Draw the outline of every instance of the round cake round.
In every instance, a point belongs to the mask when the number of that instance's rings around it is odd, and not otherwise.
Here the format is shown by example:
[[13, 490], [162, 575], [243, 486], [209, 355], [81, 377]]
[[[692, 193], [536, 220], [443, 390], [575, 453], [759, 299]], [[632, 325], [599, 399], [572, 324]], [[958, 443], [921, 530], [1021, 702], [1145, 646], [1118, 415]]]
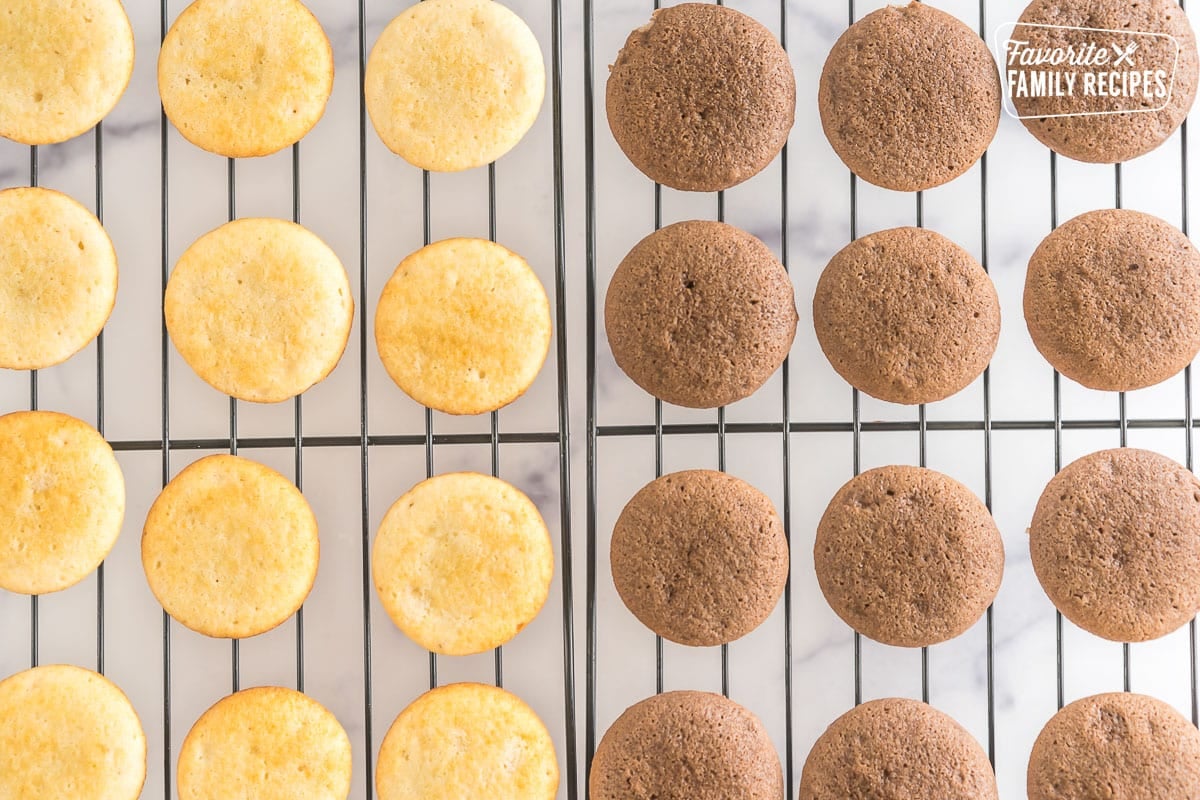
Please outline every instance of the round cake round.
[[1029, 546], [1034, 571], [1053, 604], [1073, 623], [1101, 637], [1115, 641], [1136, 642], [1158, 638], [1181, 627], [1200, 611], [1200, 481], [1186, 468], [1161, 454], [1133, 448], [1119, 448], [1092, 453], [1068, 465], [1048, 483], [1037, 504], [1029, 530]]
[[28, 145], [44, 145], [67, 141], [94, 127], [113, 109], [129, 85], [134, 65], [134, 30], [120, 0], [0, 0], [0, 84], [0, 136]]
[[831, 365], [851, 385], [876, 398], [895, 403], [916, 404], [936, 402], [960, 392], [983, 373], [996, 350], [1002, 317], [997, 292], [987, 273], [969, 253], [940, 234], [921, 228], [908, 227], [882, 231], [857, 239], [834, 256], [819, 279], [813, 301], [813, 319], [818, 341]]
[[298, 0], [195, 0], [175, 20], [162, 42], [158, 62], [158, 84], [164, 112], [185, 139], [205, 150], [231, 158], [265, 156], [294, 144], [312, 129], [322, 116], [332, 90], [334, 69], [332, 47], [316, 17]]
[[995, 800], [999, 797], [996, 779], [986, 754], [973, 737], [952, 718], [924, 703], [908, 699], [892, 698], [864, 702], [834, 721], [816, 742], [803, 767], [798, 800], [876, 800], [880, 798], [935, 798], [942, 800]]
[[[1124, 91], [1116, 82], [1110, 91], [1013, 94], [1013, 104], [1024, 125], [1037, 139], [1057, 153], [1083, 162], [1112, 163], [1130, 160], [1156, 149], [1183, 123], [1196, 97], [1199, 65], [1195, 35], [1178, 0], [1033, 0], [1022, 14], [1011, 38], [1022, 41], [1026, 53], [1096, 47], [1117, 57], [1102, 63], [1074, 68], [1080, 84], [1092, 77], [1099, 80], [1132, 73], [1152, 76], [1161, 69], [1163, 76], [1162, 95], [1158, 94], [1153, 79], [1146, 84], [1152, 93]], [[1127, 60], [1120, 55], [1132, 44], [1136, 46]], [[1035, 66], [1025, 69], [1040, 71], [1045, 67]]]
[[177, 774], [179, 796], [184, 799], [250, 797], [260, 800], [290, 800], [294, 798], [320, 798], [324, 800], [345, 800], [350, 794], [352, 759], [350, 738], [335, 717], [318, 702], [295, 690], [275, 686], [246, 689], [224, 698], [207, 710], [191, 728], [180, 749]]
[[276, 219], [246, 218], [227, 223], [201, 237], [183, 253], [170, 276], [164, 298], [164, 317], [172, 342], [192, 369], [214, 389], [242, 400], [267, 403], [291, 399], [325, 378], [338, 363], [349, 339], [354, 308], [348, 276], [336, 254], [313, 233], [294, 223]]
[[466, 415], [492, 412], [516, 400], [532, 385], [546, 360], [552, 336], [549, 302], [541, 282], [523, 258], [496, 243], [480, 239], [454, 238], [430, 244], [405, 258], [385, 285], [375, 312], [375, 338], [381, 361], [394, 382], [418, 403], [449, 414]]
[[627, 800], [631, 795], [642, 797], [678, 797], [693, 800], [784, 800], [784, 783], [778, 755], [761, 721], [746, 708], [720, 695], [695, 691], [674, 691], [652, 696], [628, 708], [609, 728], [596, 749], [589, 777], [590, 797], [596, 800]]
[[770, 31], [752, 18], [731, 8], [704, 3], [684, 3], [656, 10], [649, 23], [632, 32], [611, 67], [606, 90], [607, 117], [615, 139], [633, 165], [653, 180], [679, 190], [708, 192], [727, 189], [760, 173], [784, 147], [794, 121], [796, 101], [795, 77], [787, 54]]
[[95, 672], [70, 665], [46, 665], [23, 671], [0, 681], [0, 796], [10, 800], [44, 800], [48, 797], [68, 797], [74, 800], [134, 800], [141, 795], [147, 768], [147, 739], [131, 702], [115, 684]]
[[495, 800], [553, 800], [558, 789], [559, 773], [553, 742], [544, 724], [520, 698], [500, 688], [472, 683], [461, 683], [438, 687], [420, 696], [399, 714], [381, 744], [375, 778], [379, 800], [456, 800], [483, 796]]
[[819, 81], [818, 106], [825, 135], [840, 158], [856, 175], [878, 186], [899, 191], [918, 191], [945, 184], [967, 171], [985, 152], [999, 128], [1002, 88], [994, 57], [980, 36], [955, 17], [919, 1], [903, 6], [888, 6], [859, 19], [838, 40], [828, 55]]
[[230, 455], [212, 455], [194, 462], [173, 478], [150, 507], [141, 544], [142, 562], [150, 588], [167, 613], [190, 629], [212, 637], [241, 638], [260, 634], [281, 624], [303, 604], [315, 579], [320, 554], [316, 518], [300, 491], [280, 473], [248, 459]]
[[998, 529], [986, 506], [964, 485], [934, 470], [909, 466], [888, 466], [870, 470], [852, 479], [837, 492], [818, 524], [814, 546], [814, 564], [820, 588], [833, 610], [856, 631], [885, 644], [907, 647], [929, 646], [959, 636], [980, 619], [999, 591], [1004, 565], [1004, 548]]
[[708, 221], [686, 221], [667, 226], [642, 239], [616, 268], [607, 292], [604, 313], [606, 334], [616, 363], [639, 386], [661, 400], [685, 407], [710, 408], [726, 405], [753, 394], [780, 368], [792, 345], [798, 320], [792, 284], [784, 268], [762, 241], [728, 224]]
[[731, 642], [754, 630], [769, 616], [784, 591], [789, 569], [789, 553], [783, 525], [769, 498], [748, 483], [721, 471], [693, 470], [664, 475], [641, 489], [626, 505], [615, 524], [610, 545], [610, 560], [614, 584], [625, 605], [643, 624], [670, 641], [693, 646], [710, 646]]
[[1135, 390], [1159, 383], [1183, 370], [1200, 353], [1200, 255], [1185, 234], [1161, 219], [1136, 211], [1113, 209], [1092, 211], [1069, 220], [1043, 239], [1029, 261], [1024, 293], [1024, 313], [1032, 341], [1049, 363], [1065, 376], [1091, 389], [1115, 391]]
[[0, 589], [34, 595], [62, 590], [75, 585], [93, 572], [110, 553], [121, 531], [126, 501], [124, 478], [113, 450], [96, 430], [78, 419], [56, 412], [26, 411], [0, 416], [0, 513], [0, 553]]
[[372, 560], [374, 582], [384, 609], [402, 631], [428, 651], [450, 655], [466, 655], [490, 650], [512, 639], [539, 613], [548, 596], [554, 568], [554, 556], [546, 524], [532, 501], [518, 489], [500, 479], [476, 473], [462, 472], [440, 475], [421, 482], [397, 500], [383, 518], [373, 547]]
[[533, 126], [543, 102], [546, 85], [545, 68], [537, 39], [523, 20], [506, 7], [492, 0], [430, 0], [412, 5], [388, 24], [372, 49], [364, 77], [365, 104], [373, 126], [386, 146], [416, 167], [439, 172], [466, 170], [493, 162], [511, 150]]
[[1148, 696], [1125, 692], [1089, 696], [1067, 705], [1048, 721], [1033, 744], [1027, 772], [1027, 800], [1090, 800], [1101, 796], [1129, 800], [1200, 797], [1200, 732], [1171, 706]]
[[0, 191], [0, 311], [0, 369], [42, 369], [65, 361], [95, 339], [107, 321], [115, 304], [118, 280], [118, 265], [113, 245], [96, 216], [67, 195], [44, 188], [22, 187]]

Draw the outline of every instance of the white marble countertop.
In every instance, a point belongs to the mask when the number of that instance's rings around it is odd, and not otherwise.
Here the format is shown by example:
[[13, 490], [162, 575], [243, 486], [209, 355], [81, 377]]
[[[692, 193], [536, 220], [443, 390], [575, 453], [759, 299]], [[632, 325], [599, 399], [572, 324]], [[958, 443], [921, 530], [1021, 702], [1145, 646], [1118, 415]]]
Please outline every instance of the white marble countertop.
[[[1024, 535], [1036, 498], [1055, 470], [1055, 431], [1019, 429], [1004, 423], [1054, 420], [1053, 378], [1024, 330], [1020, 302], [1026, 260], [1051, 226], [1050, 156], [1016, 121], [1005, 116], [987, 161], [986, 227], [980, 166], [924, 197], [925, 222], [986, 260], [999, 292], [1005, 322], [986, 393], [982, 382], [928, 409], [927, 462], [990, 498], [1008, 550], [1005, 580], [994, 608], [990, 682], [986, 624], [929, 651], [929, 698], [994, 750], [1002, 798], [1024, 797], [1025, 762], [1035, 734], [1057, 707], [1056, 618], [1031, 569]], [[852, 633], [825, 604], [812, 573], [811, 546], [815, 525], [831, 494], [852, 475], [851, 393], [816, 347], [809, 306], [819, 270], [850, 238], [850, 176], [823, 138], [816, 112], [816, 81], [826, 53], [848, 22], [847, 4], [830, 0], [788, 0], [786, 34], [798, 78], [799, 108], [789, 147], [787, 253], [802, 319], [790, 363], [790, 422], [833, 424], [791, 436], [790, 513], [793, 575], [790, 664], [785, 662], [783, 609], [729, 651], [730, 696], [761, 715], [796, 783], [812, 741], [855, 700]], [[360, 478], [360, 385], [365, 385], [370, 433], [424, 435], [424, 412], [391, 384], [370, 347], [361, 373], [358, 325], [340, 367], [302, 400], [304, 435], [346, 437], [344, 445], [303, 448], [303, 487], [322, 524], [322, 567], [304, 614], [304, 688], [336, 713], [355, 742], [354, 798], [368, 797], [367, 761], [397, 712], [429, 685], [429, 659], [391, 625], [371, 594], [371, 726], [367, 729], [364, 668], [362, 482]], [[160, 120], [153, 72], [161, 21], [158, 2], [126, 0], [137, 35], [138, 59], [131, 88], [103, 127], [103, 217], [121, 258], [121, 288], [104, 340], [103, 425], [110, 440], [155, 443], [164, 437], [160, 299], [162, 262]], [[367, 128], [367, 286], [360, 287], [358, 9], [350, 0], [310, 0], [334, 45], [337, 74], [329, 111], [300, 148], [300, 219], [340, 253], [369, 320], [383, 283], [401, 258], [422, 244], [422, 174], [388, 153]], [[130, 694], [151, 739], [146, 797], [163, 797], [178, 744], [201, 712], [231, 689], [231, 645], [170, 625], [169, 722], [165, 713], [162, 611], [146, 587], [139, 560], [139, 529], [164, 477], [161, 453], [150, 444], [119, 454], [130, 492], [125, 530], [106, 566], [103, 596], [105, 671]], [[571, 502], [579, 797], [586, 744], [587, 375], [583, 13], [581, 0], [563, 0], [563, 126], [566, 236], [565, 269], [572, 470]], [[624, 502], [654, 474], [653, 436], [600, 439], [596, 470], [596, 737], [626, 706], [655, 691], [655, 640], [622, 606], [608, 577], [607, 536]], [[629, 31], [647, 20], [652, 0], [596, 0], [595, 5], [595, 168], [597, 297], [620, 257], [654, 225], [652, 185], [623, 158], [603, 123], [605, 69]], [[534, 131], [496, 167], [499, 240], [527, 257], [553, 293], [555, 263], [550, 95]], [[504, 682], [543, 715], [565, 759], [561, 568], [548, 604], [538, 619], [504, 651]], [[167, 131], [167, 260], [228, 216], [226, 163]], [[39, 661], [97, 664], [97, 578], [38, 602]], [[1158, 150], [1123, 167], [1123, 204], [1181, 224], [1184, 211], [1179, 134]], [[200, 382], [168, 347], [170, 438], [229, 439], [228, 400]], [[1131, 685], [1191, 713], [1190, 643], [1187, 629], [1131, 649]], [[1118, 397], [1061, 384], [1061, 461], [1118, 443]], [[487, 234], [487, 170], [431, 177], [432, 238]], [[1066, 700], [1123, 687], [1122, 649], [1064, 623], [1062, 682]], [[499, 473], [536, 499], [558, 542], [560, 503], [557, 444], [502, 444]], [[1128, 442], [1185, 459], [1184, 377], [1128, 396], [1128, 420], [1175, 420], [1172, 428], [1131, 427]], [[426, 473], [425, 447], [384, 444], [370, 448], [366, 531], [371, 537], [387, 505]], [[236, 165], [236, 214], [292, 216], [291, 152]], [[781, 250], [782, 169], [779, 163], [726, 195], [726, 218]], [[39, 375], [39, 404], [97, 422], [97, 346]], [[38, 151], [39, 181], [95, 206], [96, 139], [91, 135]], [[782, 503], [785, 479], [782, 435], [740, 433], [727, 436], [727, 467]], [[653, 423], [653, 402], [618, 371], [598, 330], [596, 423], [603, 425]], [[862, 697], [921, 696], [920, 654], [863, 641]], [[241, 685], [296, 683], [296, 625], [241, 643]], [[1058, 219], [1114, 203], [1114, 168], [1058, 161]], [[499, 415], [502, 432], [557, 431], [557, 379], [554, 354], [530, 393]], [[29, 599], [0, 592], [0, 676], [29, 666], [31, 630]], [[664, 647], [664, 687], [720, 690], [720, 651]], [[858, 233], [915, 222], [915, 197], [858, 184]], [[861, 468], [918, 461], [916, 432], [868, 430], [861, 435]], [[293, 437], [295, 406], [238, 406], [238, 437]], [[716, 467], [715, 435], [667, 436], [664, 468]], [[727, 410], [729, 423], [783, 420], [781, 375], [755, 396]], [[434, 449], [434, 470], [491, 468], [487, 444], [446, 444]], [[663, 190], [664, 223], [716, 214], [715, 198]], [[493, 657], [438, 658], [438, 681], [493, 680]], [[0, 186], [29, 183], [30, 149], [0, 142]], [[510, 0], [532, 27], [550, 56], [552, 0]], [[368, 45], [409, 0], [367, 0], [365, 36]], [[29, 407], [29, 377], [0, 373], [0, 412]], [[862, 398], [861, 420], [914, 422], [917, 411]], [[243, 448], [239, 452], [294, 475], [293, 447]], [[987, 33], [1019, 16], [1023, 0], [985, 0]], [[778, 32], [778, 0], [728, 0]], [[488, 420], [436, 416], [436, 433], [488, 432]], [[941, 0], [934, 3], [978, 28], [977, 0]], [[664, 422], [715, 422], [715, 413], [666, 408]], [[995, 425], [988, 441], [981, 429], [949, 430], [939, 422], [981, 423], [986, 406]], [[172, 475], [207, 450], [174, 449], [167, 467]], [[785, 730], [785, 676], [791, 674], [792, 727]], [[1106, 430], [1073, 428], [1081, 419], [1114, 421]], [[858, 0], [857, 16], [884, 4]], [[169, 0], [168, 21], [186, 4]]]

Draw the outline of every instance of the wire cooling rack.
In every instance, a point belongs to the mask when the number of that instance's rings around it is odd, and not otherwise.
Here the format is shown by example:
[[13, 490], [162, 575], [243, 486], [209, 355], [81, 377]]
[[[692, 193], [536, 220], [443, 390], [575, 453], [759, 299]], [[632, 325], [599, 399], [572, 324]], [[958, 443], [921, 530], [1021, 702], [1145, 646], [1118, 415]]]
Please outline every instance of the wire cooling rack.
[[[823, 3], [752, 0], [726, 3], [750, 14], [778, 34], [794, 59], [800, 95], [796, 131], [774, 165], [747, 185], [713, 196], [682, 196], [623, 166], [609, 136], [603, 110], [605, 72], [629, 31], [647, 19], [660, 0], [621, 4], [620, 14], [583, 0], [587, 321], [586, 671], [584, 757], [589, 767], [600, 736], [625, 706], [663, 689], [704, 688], [735, 698], [762, 716], [779, 750], [788, 798], [795, 797], [807, 748], [836, 716], [868, 698], [902, 694], [931, 702], [962, 721], [981, 743], [996, 769], [1002, 797], [1024, 797], [1024, 768], [1033, 737], [1057, 707], [1092, 692], [1130, 688], [1163, 697], [1198, 722], [1196, 621], [1161, 642], [1131, 647], [1101, 643], [1075, 628], [1051, 607], [1033, 578], [1023, 535], [1040, 489], [1064, 464], [1089, 451], [1130, 442], [1168, 453], [1193, 468], [1192, 370], [1135, 400], [1146, 416], [1130, 415], [1134, 395], [1101, 395], [1067, 383], [1036, 355], [1023, 330], [1020, 301], [1025, 261], [1041, 238], [1069, 216], [1096, 207], [1122, 207], [1126, 198], [1125, 167], [1069, 164], [1035, 144], [1014, 120], [1006, 119], [989, 155], [950, 188], [907, 196], [876, 189], [849, 175], [823, 141], [816, 115], [815, 89], [823, 58], [841, 31], [882, 2]], [[791, 359], [744, 410], [682, 411], [639, 395], [612, 362], [598, 314], [608, 279], [629, 245], [668, 222], [689, 218], [727, 219], [742, 203], [750, 208], [732, 221], [764, 239], [794, 276], [802, 321]], [[978, 625], [957, 641], [907, 652], [869, 642], [832, 616], [816, 588], [810, 560], [815, 523], [836, 488], [866, 467], [908, 462], [943, 470], [972, 486], [998, 518], [1007, 549], [1006, 587]], [[863, 232], [901, 225], [926, 226], [933, 202], [932, 225], [965, 244], [993, 276], [1001, 293], [1005, 329], [994, 365], [958, 399], [912, 411], [860, 396], [823, 365], [806, 313], [815, 281], [829, 256]], [[777, 613], [751, 636], [713, 652], [680, 648], [632, 624], [611, 587], [606, 554], [612, 525], [624, 499], [662, 472], [704, 465], [724, 470], [736, 461], [736, 471], [774, 497], [792, 545], [792, 574]], [[1158, 154], [1139, 163], [1138, 205], [1189, 230], [1187, 124]], [[997, 24], [1017, 20], [1025, 2], [933, 0], [988, 38]], [[1031, 208], [1012, 211], [1013, 175], [1030, 183]], [[1011, 417], [995, 415], [997, 394]], [[633, 462], [647, 465], [630, 477]]]
[[[396, 713], [424, 689], [459, 679], [505, 684], [532, 703], [553, 734], [562, 768], [560, 796], [575, 799], [577, 785], [568, 383], [561, 0], [535, 0], [511, 5], [532, 24], [546, 50], [549, 85], [544, 112], [512, 169], [491, 164], [467, 183], [414, 170], [383, 150], [369, 127], [361, 87], [367, 56], [381, 27], [401, 10], [399, 4], [358, 0], [351, 17], [341, 0], [309, 1], [334, 42], [340, 80], [327, 113], [337, 127], [329, 137], [316, 134], [260, 164], [201, 154], [171, 128], [153, 91], [153, 63], [158, 44], [186, 2], [162, 0], [127, 5], [139, 39], [139, 70], [121, 113], [95, 128], [85, 155], [80, 141], [27, 150], [27, 169], [6, 169], [5, 183], [39, 185], [49, 162], [57, 185], [81, 198], [88, 182], [94, 211], [104, 223], [106, 199], [130, 200], [134, 192], [157, 193], [157, 260], [146, 246], [145, 214], [138, 214], [140, 248], [125, 248], [112, 228], [122, 266], [122, 290], [112, 328], [123, 314], [139, 317], [138, 334], [122, 333], [123, 368], [138, 362], [133, 385], [117, 384], [124, 398], [135, 396], [142, 412], [156, 407], [159, 436], [110, 438], [125, 471], [130, 500], [122, 541], [92, 579], [49, 598], [0, 595], [0, 676], [51, 661], [70, 661], [108, 673], [132, 698], [150, 738], [149, 773], [143, 796], [172, 798], [178, 745], [203, 708], [242, 686], [276, 683], [311, 692], [334, 711], [352, 736], [355, 769], [353, 797], [373, 798], [375, 750]], [[161, 295], [181, 247], [205, 230], [239, 216], [240, 205], [309, 225], [329, 236], [356, 282], [357, 330], [331, 383], [281, 406], [265, 409], [218, 396], [193, 378], [173, 351], [161, 315]], [[453, 468], [475, 469], [510, 479], [532, 496], [558, 538], [555, 589], [542, 614], [516, 642], [479, 657], [452, 660], [420, 652], [400, 635], [377, 606], [368, 559], [379, 518], [402, 491], [420, 479]], [[159, 489], [190, 460], [214, 452], [230, 452], [266, 462], [293, 478], [316, 508], [322, 535], [322, 573], [331, 572], [339, 592], [318, 586], [293, 621], [252, 640], [207, 640], [180, 626], [156, 606], [143, 584], [137, 542], [145, 509]], [[384, 281], [404, 254], [433, 240], [448, 235], [477, 235], [505, 242], [529, 256], [555, 301], [555, 348], [537, 384], [517, 405], [477, 420], [457, 420], [416, 407], [382, 379], [370, 336], [373, 304]], [[61, 368], [2, 376], [0, 411], [53, 407], [77, 414], [104, 432], [113, 389], [111, 332]], [[321, 173], [332, 146], [354, 158], [353, 215], [303, 191], [308, 172]], [[395, 181], [409, 196], [400, 208], [416, 210], [382, 227], [409, 226], [404, 250], [386, 229], [387, 252], [377, 252], [369, 229], [381, 184]], [[123, 153], [116, 184], [105, 177], [116, 126]], [[501, 195], [509, 202], [524, 195], [528, 209], [505, 216]], [[124, 427], [145, 430], [149, 420], [126, 413]], [[16, 164], [20, 156], [15, 145], [0, 151], [2, 164]], [[305, 612], [320, 613], [316, 640]], [[351, 70], [341, 61], [352, 50]], [[219, 196], [224, 214], [213, 214]]]

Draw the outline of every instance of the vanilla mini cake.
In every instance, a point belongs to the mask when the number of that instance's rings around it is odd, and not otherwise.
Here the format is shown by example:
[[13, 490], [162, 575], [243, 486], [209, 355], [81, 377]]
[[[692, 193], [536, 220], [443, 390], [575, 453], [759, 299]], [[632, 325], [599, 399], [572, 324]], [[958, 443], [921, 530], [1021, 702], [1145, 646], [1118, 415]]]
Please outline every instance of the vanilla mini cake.
[[46, 665], [24, 671], [0, 681], [0, 798], [7, 800], [47, 800], [51, 798], [68, 800], [134, 800], [140, 796], [146, 776], [148, 742], [132, 703], [114, 683], [90, 670], [68, 665]]
[[520, 698], [500, 688], [472, 683], [459, 683], [440, 687], [423, 694], [399, 714], [381, 744], [376, 772], [376, 789], [379, 800], [463, 800], [467, 798], [486, 798], [490, 800], [553, 800], [560, 778], [553, 743], [544, 724]]
[[0, 0], [0, 131], [0, 135], [29, 146], [63, 142], [90, 130], [112, 110], [128, 86], [134, 66], [134, 33], [120, 0]]
[[449, 414], [479, 414], [496, 410], [519, 398], [535, 380], [548, 354], [552, 334], [549, 302], [541, 282], [523, 258], [499, 245], [483, 239], [456, 238], [433, 243], [404, 258], [385, 287], [376, 309], [375, 336], [381, 360], [390, 376], [404, 392], [421, 404]]
[[221, 699], [200, 717], [184, 740], [179, 753], [178, 784], [181, 800], [232, 798], [253, 798], [257, 800], [345, 800], [350, 793], [352, 760], [349, 736], [333, 714], [312, 698], [292, 689], [271, 686], [247, 689]]
[[67, 589], [91, 574], [111, 551], [121, 531], [125, 506], [125, 486], [122, 472], [111, 447], [97, 431], [84, 422], [63, 414], [45, 411], [23, 411], [0, 416], [0, 588], [28, 594], [39, 594]]
[[41, 369], [63, 362], [94, 340], [109, 318], [115, 302], [118, 280], [117, 260], [113, 245], [96, 216], [66, 194], [43, 188], [21, 187], [0, 191], [0, 369]]
[[546, 77], [539, 43], [524, 21], [506, 7], [491, 0], [428, 0], [411, 5], [387, 26], [372, 49], [365, 73], [365, 101], [370, 118], [384, 145], [415, 166], [434, 171], [458, 171], [486, 165], [510, 151], [532, 127], [544, 98]]
[[165, 319], [170, 338], [186, 362], [211, 386], [238, 399], [257, 402], [279, 402], [298, 395], [326, 377], [340, 360], [350, 336], [354, 308], [348, 276], [336, 254], [317, 235], [294, 223], [278, 219], [248, 218], [230, 222], [201, 237], [183, 253], [171, 274], [164, 298]]
[[334, 65], [331, 45], [316, 17], [298, 0], [196, 0], [180, 14], [163, 40], [158, 63], [158, 88], [166, 115], [185, 138], [205, 150], [228, 157], [266, 156], [300, 140], [320, 120], [332, 90]]
[[554, 557], [546, 525], [533, 502], [519, 490], [500, 479], [476, 473], [463, 472], [441, 475], [425, 480], [398, 499], [384, 517], [375, 541], [372, 555], [374, 582], [384, 609], [400, 629], [427, 650], [448, 655], [463, 655], [482, 652], [508, 642], [537, 615], [547, 598], [554, 569]]
[[301, 606], [312, 587], [318, 566], [319, 548], [316, 518], [300, 491], [282, 474], [248, 459], [230, 455], [213, 455], [192, 463], [169, 482], [152, 505], [145, 524], [141, 546], [142, 562], [150, 588], [165, 610], [176, 620], [195, 631], [214, 637], [241, 638], [265, 632], [284, 622]]

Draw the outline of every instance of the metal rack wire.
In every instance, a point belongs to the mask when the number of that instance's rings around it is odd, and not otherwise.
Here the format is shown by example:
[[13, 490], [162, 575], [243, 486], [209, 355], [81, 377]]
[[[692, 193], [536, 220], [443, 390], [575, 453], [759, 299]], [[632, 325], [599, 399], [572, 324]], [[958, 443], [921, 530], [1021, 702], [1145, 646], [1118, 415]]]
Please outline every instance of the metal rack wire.
[[[1129, 419], [1124, 392], [1119, 397], [1117, 418], [1063, 419], [1060, 375], [1053, 373], [1053, 419], [993, 419], [991, 368], [982, 373], [982, 406], [979, 418], [929, 420], [925, 406], [918, 407], [916, 421], [864, 421], [859, 391], [849, 389], [849, 421], [796, 420], [791, 418], [789, 361], [782, 366], [782, 406], [779, 420], [727, 423], [722, 408], [713, 422], [663, 423], [662, 402], [655, 401], [653, 424], [606, 424], [599, 418], [597, 356], [599, 342], [597, 244], [599, 227], [595, 162], [597, 129], [596, 16], [593, 0], [582, 0], [584, 17], [585, 207], [588, 353], [586, 545], [587, 549], [585, 762], [589, 770], [599, 738], [597, 704], [598, 687], [605, 677], [598, 672], [597, 659], [604, 646], [599, 640], [597, 606], [597, 545], [606, 535], [597, 522], [598, 488], [606, 470], [598, 448], [604, 439], [653, 439], [656, 476], [662, 474], [664, 439], [687, 436], [716, 437], [723, 471], [726, 437], [773, 433], [782, 437], [783, 471], [782, 515], [789, 544], [792, 540], [792, 434], [850, 433], [853, 476], [861, 473], [863, 434], [895, 432], [916, 433], [917, 464], [926, 466], [929, 432], [976, 432], [982, 437], [984, 502], [990, 512], [993, 508], [993, 433], [997, 431], [1053, 431], [1055, 472], [1062, 468], [1063, 431], [1118, 431], [1121, 446], [1126, 446], [1130, 430], [1183, 431], [1187, 467], [1192, 470], [1194, 420], [1191, 399], [1191, 366], [1185, 372], [1182, 417]], [[796, 769], [805, 756], [795, 749], [792, 578], [783, 595], [783, 669], [784, 739], [781, 747], [787, 798], [794, 797], [798, 784]], [[996, 766], [995, 607], [990, 605], [985, 615], [986, 748], [991, 765]], [[989, 163], [985, 152], [979, 166], [980, 264], [989, 270]], [[785, 267], [789, 266], [789, 167], [787, 146], [780, 155], [780, 258]], [[1191, 717], [1199, 724], [1197, 622], [1189, 623]], [[861, 634], [853, 633], [853, 696], [847, 698], [847, 706], [863, 702], [863, 647]], [[1186, 121], [1181, 131], [1182, 231], [1189, 234], [1188, 184], [1188, 131]], [[1056, 611], [1057, 702], [1060, 709], [1065, 702], [1063, 619]], [[859, 236], [858, 178], [849, 174], [849, 240]], [[937, 649], [922, 648], [920, 656], [920, 690], [923, 701], [931, 698], [930, 661]], [[1052, 228], [1058, 225], [1058, 157], [1050, 154], [1050, 185]], [[777, 11], [781, 41], [787, 49], [788, 2], [781, 0]], [[662, 640], [656, 636], [656, 691], [663, 692]], [[987, 41], [987, 0], [978, 0], [979, 35]], [[1126, 692], [1131, 686], [1130, 645], [1123, 646], [1123, 681]], [[1122, 166], [1114, 168], [1114, 207], [1122, 207]], [[661, 187], [654, 185], [654, 230], [662, 226]], [[914, 224], [924, 227], [924, 194], [915, 193]], [[728, 647], [722, 651], [722, 689], [729, 694]], [[855, 0], [847, 0], [847, 26], [856, 22]], [[724, 196], [718, 197], [718, 220], [724, 219]]]

